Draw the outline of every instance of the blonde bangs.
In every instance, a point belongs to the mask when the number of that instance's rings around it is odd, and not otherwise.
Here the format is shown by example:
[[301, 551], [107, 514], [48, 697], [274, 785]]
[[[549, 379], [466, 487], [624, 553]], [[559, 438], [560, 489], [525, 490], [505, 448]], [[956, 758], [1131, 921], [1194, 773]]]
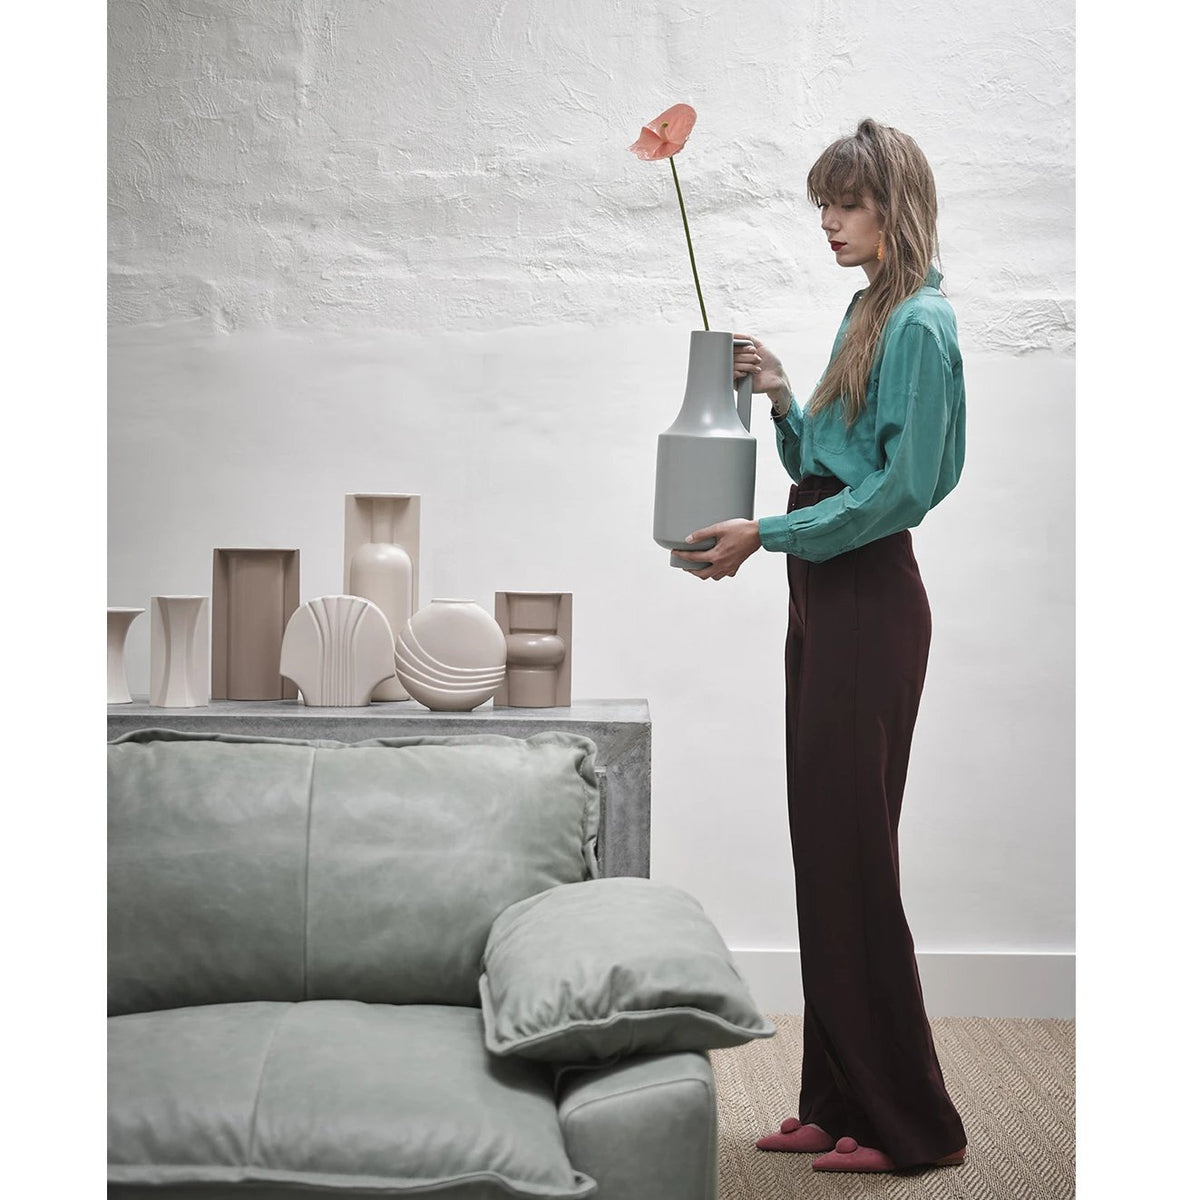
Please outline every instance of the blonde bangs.
[[875, 173], [861, 143], [856, 138], [844, 138], [830, 145], [815, 162], [809, 172], [806, 185], [808, 198], [815, 205], [850, 194], [857, 200], [861, 200], [866, 190], [876, 193]]

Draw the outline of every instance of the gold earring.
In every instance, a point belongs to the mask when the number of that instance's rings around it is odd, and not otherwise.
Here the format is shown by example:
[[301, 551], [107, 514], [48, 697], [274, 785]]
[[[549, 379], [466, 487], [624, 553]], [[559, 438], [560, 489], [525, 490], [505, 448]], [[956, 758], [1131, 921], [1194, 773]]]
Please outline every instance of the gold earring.
[[879, 237], [876, 256], [877, 261], [882, 261], [884, 258], [884, 236], [881, 230]]

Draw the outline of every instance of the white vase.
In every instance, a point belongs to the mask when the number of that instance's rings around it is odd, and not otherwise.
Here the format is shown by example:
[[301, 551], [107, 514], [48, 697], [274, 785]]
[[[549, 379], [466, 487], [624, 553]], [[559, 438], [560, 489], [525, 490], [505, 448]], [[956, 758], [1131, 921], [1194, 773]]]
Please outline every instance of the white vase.
[[[386, 615], [390, 628], [402, 628], [412, 613], [412, 563], [407, 553], [400, 545], [373, 541], [361, 545], [352, 556], [348, 590], [349, 594], [369, 599]], [[401, 701], [410, 698], [395, 676], [378, 686], [373, 694], [374, 700]]]
[[[346, 523], [344, 588], [346, 593], [368, 599], [382, 611], [394, 632], [404, 626], [412, 614], [417, 602], [416, 560], [419, 549], [419, 496], [407, 494], [348, 494], [346, 498]], [[374, 689], [372, 699], [382, 701], [402, 701], [410, 698], [393, 670], [392, 676]]]
[[108, 704], [131, 703], [132, 699], [127, 680], [125, 660], [126, 639], [131, 623], [146, 609], [133, 607], [108, 607], [107, 612], [107, 680]]
[[285, 628], [281, 650], [280, 673], [297, 685], [305, 705], [328, 707], [365, 707], [370, 703], [373, 690], [382, 681], [395, 675], [393, 640], [390, 626], [381, 609], [365, 598], [349, 595], [328, 595], [311, 600], [297, 609]]
[[189, 707], [206, 706], [209, 701], [209, 625], [207, 596], [151, 596], [150, 705], [162, 707]]

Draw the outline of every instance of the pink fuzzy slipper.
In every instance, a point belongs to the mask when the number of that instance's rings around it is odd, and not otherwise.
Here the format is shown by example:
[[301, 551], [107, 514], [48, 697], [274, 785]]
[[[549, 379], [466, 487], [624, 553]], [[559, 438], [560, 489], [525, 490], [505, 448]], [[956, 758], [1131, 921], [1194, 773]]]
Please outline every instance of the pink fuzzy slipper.
[[813, 1153], [829, 1150], [834, 1146], [834, 1139], [819, 1126], [814, 1124], [801, 1124], [797, 1118], [789, 1117], [781, 1124], [779, 1132], [766, 1135], [758, 1139], [755, 1144], [757, 1148], [762, 1150]]
[[[861, 1146], [851, 1136], [838, 1139], [834, 1152], [822, 1155], [813, 1161], [813, 1169], [818, 1171], [877, 1172], [893, 1171], [897, 1169], [892, 1159], [878, 1149]], [[958, 1151], [938, 1159], [931, 1165], [940, 1166], [958, 1165], [964, 1161], [966, 1146]]]

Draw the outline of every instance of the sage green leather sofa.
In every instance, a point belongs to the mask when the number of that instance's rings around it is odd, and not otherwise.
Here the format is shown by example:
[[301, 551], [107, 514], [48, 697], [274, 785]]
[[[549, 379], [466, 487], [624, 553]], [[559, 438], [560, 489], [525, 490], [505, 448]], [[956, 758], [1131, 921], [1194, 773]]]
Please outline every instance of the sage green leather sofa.
[[[109, 1196], [114, 1197], [437, 1197], [441, 1200], [528, 1197], [616, 1200], [716, 1200], [717, 1125], [713, 1073], [697, 1025], [710, 1029], [709, 1047], [772, 1034], [747, 995], [733, 996], [736, 1011], [713, 1012], [705, 971], [726, 972], [727, 951], [693, 899], [647, 880], [601, 880], [594, 853], [601, 809], [593, 743], [572, 734], [386, 739], [350, 744], [144, 730], [109, 743]], [[573, 1037], [562, 1045], [583, 1059], [554, 1059], [558, 1029]], [[481, 1008], [481, 979], [489, 962], [496, 981]], [[607, 936], [606, 904], [627, 923]], [[562, 917], [533, 897], [567, 900]], [[661, 977], [650, 1001], [636, 995], [655, 975]], [[504, 936], [489, 940], [498, 917], [507, 913]], [[537, 939], [553, 920], [561, 921], [549, 943]], [[631, 962], [603, 963], [637, 945]], [[546, 975], [545, 992], [531, 994], [529, 983]], [[537, 963], [519, 958], [552, 944]]]

